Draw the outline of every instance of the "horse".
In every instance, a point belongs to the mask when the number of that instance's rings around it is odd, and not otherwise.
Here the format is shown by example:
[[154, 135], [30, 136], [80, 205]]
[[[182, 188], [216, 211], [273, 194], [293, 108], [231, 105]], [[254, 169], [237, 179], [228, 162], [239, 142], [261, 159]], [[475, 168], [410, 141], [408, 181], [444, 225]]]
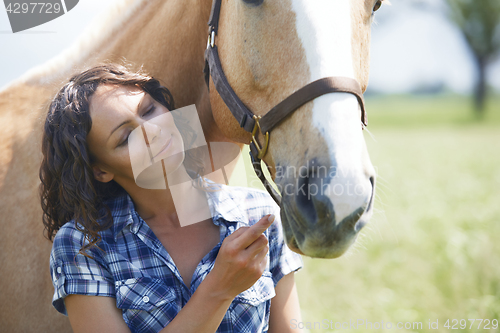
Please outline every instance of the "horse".
[[[204, 53], [207, 45], [207, 23], [211, 10], [209, 1], [193, 0], [125, 0], [98, 23], [94, 24], [72, 48], [50, 62], [30, 71], [0, 91], [0, 118], [4, 127], [0, 134], [0, 207], [2, 232], [0, 236], [0, 288], [3, 301], [0, 305], [0, 319], [2, 330], [20, 332], [71, 332], [69, 320], [52, 309], [51, 302], [53, 291], [48, 266], [51, 243], [44, 238], [38, 190], [38, 170], [41, 158], [40, 145], [43, 121], [51, 99], [62, 84], [74, 73], [103, 61], [120, 62], [124, 59], [135, 67], [140, 67], [170, 88], [178, 107], [196, 104], [207, 142], [222, 141], [235, 142], [241, 146], [250, 142], [251, 136], [238, 125], [210, 79], [208, 90], [206, 85]], [[372, 11], [380, 5], [380, 0], [347, 0], [325, 1], [287, 0], [230, 0], [222, 3], [216, 43], [220, 51], [220, 59], [228, 81], [241, 99], [257, 115], [261, 115], [292, 92], [311, 81], [324, 76], [344, 76], [357, 80], [364, 92], [368, 78], [368, 50]], [[335, 257], [344, 252], [370, 217], [375, 183], [375, 174], [367, 153], [360, 124], [360, 109], [357, 99], [349, 93], [327, 94], [303, 105], [273, 129], [267, 153], [262, 157], [282, 194], [281, 216], [288, 244], [294, 250], [309, 256]], [[321, 193], [312, 193], [313, 184], [321, 185]], [[265, 136], [259, 132], [255, 140], [263, 142]], [[339, 188], [346, 189], [345, 193], [334, 192]]]

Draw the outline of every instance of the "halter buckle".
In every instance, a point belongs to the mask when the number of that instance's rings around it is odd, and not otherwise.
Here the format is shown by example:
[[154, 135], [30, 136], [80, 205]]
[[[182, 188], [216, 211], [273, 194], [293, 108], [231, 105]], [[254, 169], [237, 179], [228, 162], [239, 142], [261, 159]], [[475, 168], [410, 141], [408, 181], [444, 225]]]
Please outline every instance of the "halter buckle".
[[213, 48], [215, 44], [215, 30], [211, 27], [208, 35], [207, 46], [206, 48], [208, 49], [211, 46]]
[[265, 132], [265, 143], [263, 147], [261, 148], [256, 139], [257, 129], [258, 129], [260, 133], [264, 135], [264, 133], [262, 133], [261, 127], [259, 121], [261, 118], [261, 116], [254, 115], [253, 118], [255, 121], [254, 127], [252, 131], [252, 141], [254, 144], [258, 152], [257, 157], [258, 159], [262, 159], [265, 155], [267, 151], [269, 142], [269, 132]]

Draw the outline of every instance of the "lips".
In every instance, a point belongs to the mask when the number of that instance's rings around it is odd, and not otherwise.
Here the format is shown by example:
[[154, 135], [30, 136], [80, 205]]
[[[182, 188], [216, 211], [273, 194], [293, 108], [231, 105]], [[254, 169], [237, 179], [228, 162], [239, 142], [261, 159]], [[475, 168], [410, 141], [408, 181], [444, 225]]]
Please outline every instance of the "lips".
[[172, 136], [170, 136], [170, 137], [165, 144], [160, 150], [160, 151], [152, 158], [155, 159], [160, 155], [166, 151], [167, 151], [172, 141]]

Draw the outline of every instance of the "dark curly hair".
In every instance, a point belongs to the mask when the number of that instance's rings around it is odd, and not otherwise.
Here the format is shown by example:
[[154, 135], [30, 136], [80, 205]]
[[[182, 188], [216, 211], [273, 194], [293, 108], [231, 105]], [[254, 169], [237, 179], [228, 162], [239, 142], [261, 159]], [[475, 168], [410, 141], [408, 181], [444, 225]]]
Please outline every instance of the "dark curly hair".
[[[110, 227], [113, 222], [110, 209], [105, 204], [105, 200], [127, 193], [115, 180], [105, 183], [95, 180], [92, 165], [95, 161], [88, 148], [87, 136], [92, 126], [92, 122], [89, 111], [89, 100], [100, 85], [107, 84], [138, 87], [150, 95], [169, 110], [174, 110], [174, 100], [168, 89], [161, 85], [159, 81], [141, 72], [132, 72], [123, 66], [114, 64], [103, 64], [84, 71], [74, 76], [58, 92], [50, 105], [44, 127], [42, 142], [43, 157], [39, 172], [41, 204], [43, 212], [43, 221], [48, 239], [52, 240], [59, 229], [68, 221], [75, 220], [76, 227], [83, 232], [88, 243], [79, 251], [85, 255], [85, 250], [96, 245], [100, 239], [99, 232]], [[189, 168], [184, 161], [187, 169], [199, 169], [194, 172], [190, 172], [190, 176], [202, 174], [203, 164], [194, 162]], [[183, 126], [183, 119], [173, 117], [177, 127]], [[186, 154], [186, 160], [189, 155], [189, 150]], [[183, 129], [183, 133], [190, 132]]]

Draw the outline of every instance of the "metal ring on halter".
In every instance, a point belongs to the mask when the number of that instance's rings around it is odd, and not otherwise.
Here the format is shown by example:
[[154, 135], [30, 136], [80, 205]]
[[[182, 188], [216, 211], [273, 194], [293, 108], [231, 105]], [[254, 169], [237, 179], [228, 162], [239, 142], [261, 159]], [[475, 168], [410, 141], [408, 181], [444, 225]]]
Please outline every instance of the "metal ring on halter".
[[210, 33], [209, 31], [207, 43], [207, 47], [205, 48], [209, 49], [210, 45], [213, 48], [215, 44], [215, 31], [212, 29]]
[[269, 142], [269, 132], [265, 132], [265, 142], [263, 147], [261, 148], [256, 139], [257, 129], [264, 135], [264, 133], [262, 133], [261, 127], [259, 121], [261, 118], [260, 116], [254, 115], [253, 118], [255, 120], [255, 124], [253, 129], [252, 132], [252, 141], [257, 149], [258, 153], [257, 157], [258, 159], [262, 159], [265, 155], [266, 154]]

